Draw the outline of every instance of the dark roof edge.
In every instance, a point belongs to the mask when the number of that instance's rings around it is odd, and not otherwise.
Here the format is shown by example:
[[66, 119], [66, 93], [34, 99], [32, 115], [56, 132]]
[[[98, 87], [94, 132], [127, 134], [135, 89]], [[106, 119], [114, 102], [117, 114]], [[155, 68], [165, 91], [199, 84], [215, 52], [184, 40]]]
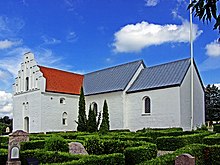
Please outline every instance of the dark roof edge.
[[133, 63], [140, 62], [144, 64], [143, 60], [135, 60], [137, 61], [133, 61], [121, 64], [110, 67], [105, 68], [98, 70], [94, 71], [84, 74], [85, 75], [86, 75], [98, 72], [105, 70], [107, 70], [111, 69], [125, 65]]
[[176, 87], [180, 86], [179, 82], [178, 84], [166, 85], [168, 86], [164, 85], [166, 86], [154, 87], [146, 89], [142, 89], [133, 91], [128, 91], [126, 92], [127, 94], [140, 92], [154, 90], [163, 89], [167, 88]]
[[117, 89], [119, 90], [115, 90], [109, 91], [101, 92], [90, 94], [85, 94], [85, 96], [89, 96], [94, 95], [103, 94], [115, 92], [123, 91], [123, 89]]

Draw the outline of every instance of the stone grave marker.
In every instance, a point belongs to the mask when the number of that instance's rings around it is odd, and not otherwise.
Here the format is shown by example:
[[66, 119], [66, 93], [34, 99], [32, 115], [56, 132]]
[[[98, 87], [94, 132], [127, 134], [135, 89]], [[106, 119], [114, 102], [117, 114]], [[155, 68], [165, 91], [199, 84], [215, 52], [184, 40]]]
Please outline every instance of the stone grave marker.
[[73, 142], [69, 143], [69, 153], [74, 154], [79, 154], [88, 155], [88, 154], [84, 147], [81, 143], [77, 142]]
[[184, 154], [177, 156], [175, 160], [175, 165], [195, 165], [195, 157], [194, 157], [189, 154]]
[[8, 160], [6, 164], [9, 165], [20, 165], [21, 163], [21, 161], [19, 159], [20, 146], [20, 142], [30, 141], [29, 140], [29, 134], [21, 130], [18, 130], [14, 132], [10, 134], [9, 135], [8, 153]]

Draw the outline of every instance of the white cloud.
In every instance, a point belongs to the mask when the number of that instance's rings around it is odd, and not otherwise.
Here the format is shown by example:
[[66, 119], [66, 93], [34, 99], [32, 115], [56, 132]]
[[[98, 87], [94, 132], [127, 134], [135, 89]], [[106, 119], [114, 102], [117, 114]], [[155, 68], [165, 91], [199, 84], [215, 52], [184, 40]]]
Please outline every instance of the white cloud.
[[220, 83], [216, 84], [213, 84], [218, 87], [220, 91]]
[[55, 38], [44, 35], [42, 36], [41, 37], [44, 42], [44, 44], [49, 45], [57, 44], [61, 43], [61, 41]]
[[209, 57], [199, 65], [200, 71], [205, 71], [219, 69], [220, 67], [219, 63], [220, 65], [220, 57]]
[[[143, 22], [135, 24], [130, 24], [123, 27], [117, 32], [114, 35], [115, 37], [113, 45], [115, 53], [116, 52], [136, 52], [140, 51], [145, 48], [154, 45], [160, 45], [166, 43], [174, 43], [176, 42], [181, 43], [185, 43], [189, 42], [189, 34], [190, 24], [188, 21], [184, 21], [183, 20], [182, 25], [170, 24], [162, 25], [149, 23], [144, 21]], [[194, 24], [193, 25], [193, 38], [195, 39], [203, 32], [200, 30], [198, 30], [198, 26]]]
[[145, 6], [156, 6], [159, 2], [159, 0], [145, 0]]
[[13, 106], [12, 105], [12, 95], [11, 93], [7, 93], [4, 91], [0, 91], [0, 116], [7, 116], [11, 117], [12, 115]]
[[6, 39], [7, 40], [4, 40], [0, 41], [0, 49], [4, 49], [11, 48], [13, 46], [15, 46], [21, 43], [21, 41], [10, 41]]
[[69, 42], [74, 42], [78, 40], [78, 38], [75, 32], [71, 31], [71, 33], [70, 31], [66, 37], [66, 40]]
[[215, 42], [212, 42], [206, 45], [205, 50], [206, 48], [206, 53], [208, 56], [215, 57], [219, 57], [220, 55], [220, 43], [216, 42], [218, 41], [213, 41]]

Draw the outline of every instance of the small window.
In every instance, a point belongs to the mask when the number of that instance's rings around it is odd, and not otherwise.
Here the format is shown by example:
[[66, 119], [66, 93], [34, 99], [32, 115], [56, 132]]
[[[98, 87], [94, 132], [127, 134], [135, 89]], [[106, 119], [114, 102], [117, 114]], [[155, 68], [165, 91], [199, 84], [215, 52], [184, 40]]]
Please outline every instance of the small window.
[[149, 113], [147, 114], [151, 113], [151, 101], [149, 97], [144, 97], [143, 102], [144, 100], [144, 113]]
[[62, 116], [62, 124], [66, 126], [67, 124], [67, 113], [65, 111]]
[[65, 104], [65, 98], [60, 98], [60, 104]]
[[26, 91], [30, 90], [29, 89], [29, 77], [26, 77]]

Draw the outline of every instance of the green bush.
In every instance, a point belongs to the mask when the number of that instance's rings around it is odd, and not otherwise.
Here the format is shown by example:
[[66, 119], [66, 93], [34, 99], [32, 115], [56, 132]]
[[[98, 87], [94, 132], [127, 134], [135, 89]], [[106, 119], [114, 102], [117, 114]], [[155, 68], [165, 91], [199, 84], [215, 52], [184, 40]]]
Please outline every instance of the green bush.
[[220, 163], [220, 145], [214, 145], [212, 146], [208, 146], [205, 151], [205, 155], [207, 163], [208, 162], [212, 162], [212, 164], [219, 165]]
[[22, 151], [27, 150], [42, 149], [44, 148], [45, 144], [45, 140], [34, 140], [36, 141], [21, 142], [20, 145], [21, 148], [19, 149]]
[[75, 133], [71, 132], [72, 133], [61, 133], [57, 134], [59, 135], [65, 139], [76, 139], [77, 135]]
[[220, 146], [220, 134], [213, 134], [215, 135], [210, 135], [203, 138], [203, 143], [208, 145], [212, 145], [219, 144]]
[[4, 143], [8, 144], [9, 138], [8, 136], [0, 136], [0, 143]]
[[204, 137], [209, 135], [212, 133], [208, 132], [201, 132], [203, 133], [199, 133], [190, 135], [174, 136], [167, 136], [159, 137], [156, 139], [156, 143], [159, 150], [165, 150], [174, 151], [179, 148], [183, 147], [190, 144], [197, 143], [201, 143]]
[[124, 165], [125, 163], [124, 155], [119, 153], [113, 153], [115, 154], [103, 155], [95, 155], [85, 156], [78, 160], [74, 160], [69, 162], [61, 163], [53, 163], [53, 165]]
[[6, 164], [6, 163], [8, 156], [8, 149], [0, 149], [0, 163], [2, 164]]
[[143, 146], [135, 147], [129, 147], [125, 149], [124, 153], [125, 157], [125, 161], [126, 165], [132, 165], [137, 164], [143, 161], [148, 160], [149, 160], [156, 157], [157, 155], [157, 148], [155, 144], [153, 144], [149, 143], [149, 144]]
[[78, 160], [84, 156], [82, 155], [75, 155], [63, 152], [57, 152], [41, 150], [37, 149], [38, 150], [29, 150], [21, 151], [20, 154], [20, 158], [21, 162], [26, 162], [27, 164], [26, 159], [29, 158], [36, 158], [39, 162], [40, 163], [53, 163], [66, 162], [74, 160]]
[[113, 140], [100, 139], [100, 138], [96, 136], [96, 137], [91, 138], [85, 141], [85, 147], [88, 153], [90, 154], [94, 154], [98, 155], [103, 154], [120, 153], [123, 153], [125, 148], [130, 147], [135, 147], [147, 144], [147, 142], [141, 141], [123, 141], [117, 140], [111, 139]]
[[53, 136], [46, 139], [45, 142], [45, 149], [49, 151], [62, 151], [67, 152], [69, 150], [67, 141], [63, 138], [61, 136], [53, 135]]
[[213, 131], [217, 133], [220, 133], [220, 124], [215, 124], [213, 127]]

